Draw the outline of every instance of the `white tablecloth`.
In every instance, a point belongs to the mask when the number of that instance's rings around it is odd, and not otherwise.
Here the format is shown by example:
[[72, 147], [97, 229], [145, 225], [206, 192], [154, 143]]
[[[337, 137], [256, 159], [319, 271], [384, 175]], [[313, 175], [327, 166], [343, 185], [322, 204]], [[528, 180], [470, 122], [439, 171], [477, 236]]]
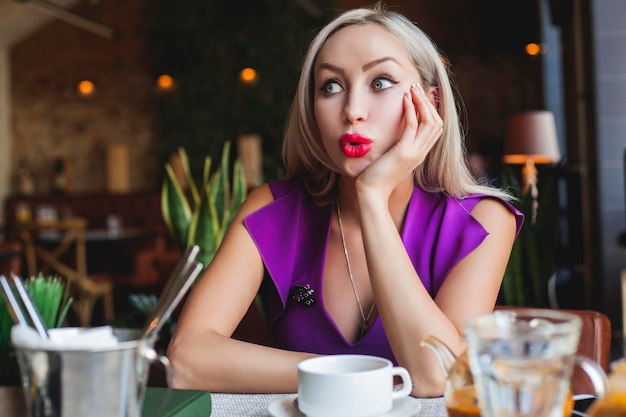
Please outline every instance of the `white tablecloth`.
[[[291, 394], [225, 394], [211, 393], [212, 405], [211, 417], [271, 417], [268, 408], [271, 403], [284, 397]], [[443, 398], [434, 398], [432, 399], [419, 399], [421, 407], [416, 417], [447, 417], [447, 414]]]

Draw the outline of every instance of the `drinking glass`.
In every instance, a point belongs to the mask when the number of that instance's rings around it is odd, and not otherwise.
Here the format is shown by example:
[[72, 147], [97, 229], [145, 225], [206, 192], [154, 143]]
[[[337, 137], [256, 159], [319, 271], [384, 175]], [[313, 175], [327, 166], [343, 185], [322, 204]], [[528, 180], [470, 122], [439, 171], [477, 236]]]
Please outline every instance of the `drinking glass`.
[[483, 417], [562, 417], [565, 402], [569, 393], [571, 376], [577, 357], [576, 353], [581, 330], [581, 319], [575, 315], [559, 311], [544, 309], [506, 309], [483, 315], [472, 317], [466, 322], [465, 329], [470, 366], [475, 382], [480, 409]]

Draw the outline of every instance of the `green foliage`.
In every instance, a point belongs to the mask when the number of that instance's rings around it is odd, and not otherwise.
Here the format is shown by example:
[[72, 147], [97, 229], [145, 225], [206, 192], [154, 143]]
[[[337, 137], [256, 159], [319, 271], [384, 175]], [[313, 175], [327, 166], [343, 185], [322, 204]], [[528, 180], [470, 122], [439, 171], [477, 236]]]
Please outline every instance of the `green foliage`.
[[[154, 295], [150, 294], [130, 294], [129, 299], [131, 306], [141, 313], [143, 319], [140, 325], [143, 326], [146, 317], [148, 317], [154, 310], [158, 302], [158, 298]], [[160, 339], [169, 340], [174, 331], [176, 323], [171, 316], [166, 321], [160, 333]]]
[[224, 235], [234, 216], [246, 197], [247, 191], [243, 169], [239, 160], [235, 160], [232, 166], [232, 185], [231, 181], [230, 142], [226, 142], [223, 147], [221, 162], [217, 169], [211, 175], [211, 157], [205, 157], [202, 186], [198, 188], [191, 174], [186, 151], [182, 148], [177, 149], [181, 159], [185, 178], [189, 185], [189, 193], [184, 192], [184, 188], [175, 175], [170, 163], [166, 164], [166, 175], [163, 181], [161, 200], [164, 222], [182, 250], [196, 243], [200, 248], [200, 252], [197, 258], [205, 267], [209, 264], [223, 239]]
[[559, 242], [559, 220], [557, 191], [557, 175], [556, 168], [549, 166], [538, 167], [539, 172], [538, 190], [538, 206], [535, 225], [531, 220], [532, 199], [529, 192], [525, 197], [521, 192], [521, 186], [513, 170], [515, 166], [505, 166], [503, 170], [503, 186], [519, 199], [514, 205], [525, 215], [524, 224], [513, 247], [502, 285], [501, 296], [503, 305], [549, 308], [548, 292], [548, 282], [556, 270], [557, 262], [557, 253]]
[[[155, 76], [165, 73], [172, 75], [177, 86], [171, 91], [159, 95], [157, 99], [157, 125], [161, 158], [164, 162], [179, 146], [185, 148], [189, 154], [191, 171], [197, 176], [202, 170], [203, 154], [217, 156], [225, 142], [243, 133], [258, 133], [263, 138], [264, 172], [267, 178], [275, 177], [281, 166], [280, 149], [283, 128], [296, 85], [303, 53], [316, 30], [325, 23], [332, 4], [330, 0], [317, 0], [314, 5], [321, 11], [321, 15], [311, 14], [295, 0], [250, 0], [242, 2], [195, 0], [176, 1], [156, 0], [152, 3], [154, 12], [150, 32], [150, 42]], [[239, 81], [239, 72], [246, 67], [254, 68], [258, 75], [257, 83], [245, 85]]]
[[[58, 276], [45, 276], [41, 273], [36, 277], [31, 277], [23, 283], [47, 327], [52, 328], [61, 327], [65, 319], [72, 300], [69, 295], [69, 285]], [[13, 385], [18, 383], [19, 375], [13, 350], [10, 343], [10, 332], [14, 323], [5, 304], [4, 297], [0, 297], [0, 385]]]

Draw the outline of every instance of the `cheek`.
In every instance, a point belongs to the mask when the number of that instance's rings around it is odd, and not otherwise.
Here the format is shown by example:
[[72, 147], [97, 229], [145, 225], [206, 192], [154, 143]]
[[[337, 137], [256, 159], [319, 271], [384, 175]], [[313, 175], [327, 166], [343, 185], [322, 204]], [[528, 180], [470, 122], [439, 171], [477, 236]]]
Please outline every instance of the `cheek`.
[[314, 101], [313, 106], [314, 117], [317, 124], [317, 125], [321, 127], [324, 123], [324, 111], [323, 106], [320, 106], [317, 101]]
[[327, 127], [329, 118], [329, 106], [316, 100], [313, 105], [313, 109], [316, 122], [320, 130], [323, 130]]
[[314, 105], [313, 109], [316, 122], [324, 147], [328, 150], [328, 143], [331, 139], [333, 130], [333, 126], [331, 122], [332, 112], [328, 105], [321, 105], [314, 101]]
[[392, 136], [393, 141], [398, 140], [404, 127], [404, 119], [403, 94], [398, 97], [394, 97], [392, 101], [387, 99], [385, 103], [381, 103], [379, 115], [381, 121], [385, 121], [385, 126], [388, 126], [389, 131], [387, 133]]

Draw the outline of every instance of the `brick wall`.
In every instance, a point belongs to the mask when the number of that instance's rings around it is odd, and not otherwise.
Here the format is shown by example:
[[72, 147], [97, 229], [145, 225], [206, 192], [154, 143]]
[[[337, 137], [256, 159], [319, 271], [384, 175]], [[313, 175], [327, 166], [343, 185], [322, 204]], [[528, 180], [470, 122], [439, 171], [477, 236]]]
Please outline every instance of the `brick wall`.
[[[75, 27], [59, 20], [54, 20], [12, 48], [10, 53], [12, 97], [12, 172], [14, 173], [19, 162], [25, 160], [34, 172], [37, 192], [45, 192], [51, 189], [53, 164], [55, 158], [64, 158], [70, 162], [69, 183], [73, 191], [100, 191], [106, 188], [106, 148], [112, 144], [124, 143], [129, 145], [129, 181], [131, 189], [156, 188], [159, 167], [155, 151], [154, 117], [152, 98], [155, 93], [154, 83], [150, 71], [150, 59], [146, 44], [147, 32], [146, 18], [150, 2], [146, 0], [108, 0], [95, 4], [87, 2], [77, 9], [78, 13], [116, 28], [120, 34], [119, 39], [110, 40]], [[76, 89], [78, 82], [84, 79], [94, 80], [97, 89], [95, 95], [85, 98], [79, 96]]]

